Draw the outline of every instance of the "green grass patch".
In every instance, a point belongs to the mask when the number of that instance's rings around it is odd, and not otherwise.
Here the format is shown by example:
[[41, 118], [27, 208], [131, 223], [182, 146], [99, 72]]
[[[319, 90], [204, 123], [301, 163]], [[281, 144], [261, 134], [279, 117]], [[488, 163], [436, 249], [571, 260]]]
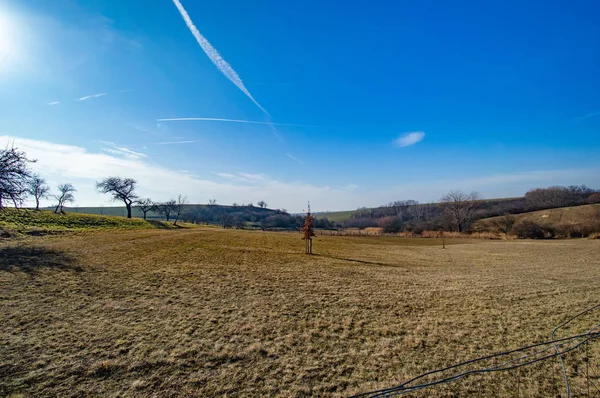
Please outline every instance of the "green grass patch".
[[20, 233], [48, 232], [92, 230], [105, 229], [139, 229], [174, 228], [173, 224], [154, 220], [148, 221], [138, 218], [129, 219], [122, 217], [71, 213], [63, 214], [56, 214], [50, 211], [18, 210], [10, 208], [5, 208], [0, 211], [0, 226], [3, 230], [14, 231]]

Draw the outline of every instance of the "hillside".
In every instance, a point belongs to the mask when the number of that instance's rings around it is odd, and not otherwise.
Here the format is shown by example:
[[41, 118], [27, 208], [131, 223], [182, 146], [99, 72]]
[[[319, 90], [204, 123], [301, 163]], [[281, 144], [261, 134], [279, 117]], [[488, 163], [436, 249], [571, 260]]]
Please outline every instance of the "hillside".
[[[559, 208], [523, 213], [514, 215], [516, 222], [530, 221], [539, 224], [553, 225], [560, 224], [575, 224], [586, 223], [591, 221], [600, 220], [600, 204], [585, 205]], [[503, 216], [487, 218], [477, 221], [475, 225], [479, 227], [486, 225], [490, 225], [494, 222], [500, 220]]]
[[596, 237], [600, 236], [600, 204], [591, 204], [587, 205], [574, 206], [529, 212], [513, 215], [488, 218], [477, 221], [474, 225], [474, 231], [486, 231], [511, 234], [523, 238], [567, 238]]
[[107, 229], [138, 229], [173, 228], [173, 224], [168, 224], [164, 222], [153, 220], [146, 221], [138, 218], [129, 219], [121, 217], [71, 213], [63, 214], [56, 214], [50, 211], [18, 210], [10, 208], [6, 208], [0, 211], [0, 230], [6, 231], [5, 234], [16, 233], [24, 233], [28, 234], [60, 232], [61, 231], [77, 231]]

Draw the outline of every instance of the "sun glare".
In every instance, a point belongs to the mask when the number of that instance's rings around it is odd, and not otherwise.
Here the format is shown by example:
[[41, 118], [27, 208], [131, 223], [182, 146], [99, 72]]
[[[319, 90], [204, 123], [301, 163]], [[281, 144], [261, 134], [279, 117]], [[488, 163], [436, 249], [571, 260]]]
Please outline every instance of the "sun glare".
[[18, 56], [16, 42], [16, 31], [15, 24], [6, 12], [0, 9], [0, 72], [7, 70], [14, 62]]

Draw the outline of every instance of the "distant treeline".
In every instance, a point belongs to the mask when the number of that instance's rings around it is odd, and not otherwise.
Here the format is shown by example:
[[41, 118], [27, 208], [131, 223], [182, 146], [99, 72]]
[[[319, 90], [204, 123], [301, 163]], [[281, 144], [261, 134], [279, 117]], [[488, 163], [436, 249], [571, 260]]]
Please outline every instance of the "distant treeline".
[[[280, 209], [275, 210], [247, 205], [232, 206], [210, 205], [187, 205], [181, 217], [182, 220], [189, 222], [218, 225], [227, 228], [247, 228], [267, 230], [299, 230], [304, 222], [303, 216], [289, 214], [287, 211]], [[315, 227], [322, 229], [331, 229], [336, 227], [335, 224], [325, 219], [320, 219], [315, 221]]]
[[524, 197], [501, 199], [482, 200], [477, 198], [476, 194], [467, 195], [455, 192], [448, 194], [438, 203], [432, 203], [422, 204], [414, 200], [396, 201], [373, 209], [361, 208], [352, 214], [350, 219], [341, 225], [346, 228], [356, 228], [381, 227], [385, 233], [410, 232], [419, 234], [424, 231], [440, 230], [465, 232], [469, 230], [475, 221], [484, 218], [555, 208], [581, 205], [585, 204], [600, 203], [600, 190], [596, 190], [583, 186], [552, 186], [547, 188], [536, 188], [527, 192]]

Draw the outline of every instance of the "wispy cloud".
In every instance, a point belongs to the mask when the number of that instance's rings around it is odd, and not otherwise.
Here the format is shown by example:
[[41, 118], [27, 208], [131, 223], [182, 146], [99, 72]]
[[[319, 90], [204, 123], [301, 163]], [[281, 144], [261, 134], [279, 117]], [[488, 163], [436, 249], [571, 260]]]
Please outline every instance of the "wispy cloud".
[[139, 159], [147, 156], [146, 154], [134, 151], [129, 149], [125, 147], [121, 147], [111, 142], [103, 141], [96, 141], [101, 144], [105, 146], [101, 149], [104, 151], [116, 155], [124, 156], [131, 159]]
[[78, 101], [84, 101], [92, 98], [96, 98], [107, 95], [107, 93], [97, 93], [99, 94], [90, 95], [79, 98]]
[[61, 104], [60, 103], [60, 101], [54, 101], [56, 102], [50, 102], [46, 104], [50, 106]]
[[126, 89], [118, 91], [121, 93], [125, 93], [135, 91], [134, 89]]
[[425, 136], [425, 132], [409, 132], [411, 133], [406, 133], [404, 134], [393, 142], [396, 147], [405, 147], [413, 145], [423, 140]]
[[289, 153], [286, 153], [286, 156], [302, 165], [304, 165], [304, 162], [301, 160], [295, 157]]
[[213, 172], [213, 174], [220, 176], [220, 177], [234, 181], [244, 182], [248, 182], [248, 183], [252, 182], [256, 183], [257, 182], [265, 181], [269, 178], [263, 174], [255, 174], [240, 172], [236, 173], [236, 174], [220, 172]]
[[173, 118], [157, 119], [158, 122], [181, 121], [213, 121], [217, 122], [240, 123], [256, 124], [269, 125], [290, 126], [303, 127], [317, 127], [315, 126], [311, 126], [296, 124], [279, 123], [265, 122], [235, 119], [217, 118], [193, 117], [188, 118]]
[[184, 140], [182, 141], [172, 141], [162, 142], [150, 143], [147, 145], [173, 145], [184, 144], [201, 142], [201, 140]]
[[267, 115], [270, 116], [268, 112], [258, 103], [244, 85], [242, 80], [234, 70], [221, 56], [218, 52], [198, 30], [179, 0], [173, 0], [174, 3], [184, 20], [186, 24], [202, 49], [220, 72], [224, 75], [250, 99], [258, 107]]
[[600, 111], [595, 111], [597, 112], [591, 112], [585, 115], [574, 119], [573, 122], [578, 122], [592, 117], [600, 115]]

